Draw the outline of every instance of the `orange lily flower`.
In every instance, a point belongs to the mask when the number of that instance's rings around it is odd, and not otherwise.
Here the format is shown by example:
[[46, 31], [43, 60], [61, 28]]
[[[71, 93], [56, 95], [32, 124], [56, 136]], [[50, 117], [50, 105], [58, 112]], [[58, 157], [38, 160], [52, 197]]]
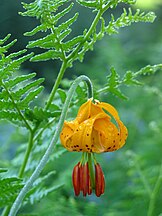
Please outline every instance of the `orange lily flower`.
[[[119, 149], [124, 145], [128, 135], [127, 129], [123, 123], [120, 119], [117, 110], [113, 106], [107, 103], [96, 101], [93, 104], [92, 99], [90, 99], [79, 108], [78, 114], [75, 120], [69, 122], [65, 121], [62, 131], [60, 135], [60, 139], [62, 144], [67, 150], [72, 151], [76, 151], [85, 153], [93, 155], [93, 153], [111, 152]], [[83, 195], [86, 196], [86, 194], [91, 195], [91, 189], [94, 188], [97, 196], [99, 196], [104, 193], [105, 184], [104, 180], [104, 176], [102, 170], [100, 166], [93, 157], [95, 167], [90, 166], [91, 161], [92, 157], [84, 155], [81, 161], [74, 167], [73, 174], [73, 183], [75, 195], [79, 195], [80, 191], [83, 191]], [[95, 172], [95, 178], [93, 173]]]

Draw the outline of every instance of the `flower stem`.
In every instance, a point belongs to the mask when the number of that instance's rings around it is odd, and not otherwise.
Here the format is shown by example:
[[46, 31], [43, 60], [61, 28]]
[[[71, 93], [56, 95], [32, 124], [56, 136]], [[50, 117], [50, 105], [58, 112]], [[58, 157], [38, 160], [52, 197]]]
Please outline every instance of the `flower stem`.
[[154, 211], [155, 207], [155, 205], [158, 193], [160, 190], [160, 189], [162, 182], [162, 162], [161, 164], [158, 177], [156, 181], [155, 185], [150, 198], [149, 206], [147, 214], [147, 216], [151, 216], [155, 215]]
[[59, 137], [64, 121], [73, 95], [76, 89], [80, 82], [85, 81], [87, 85], [88, 91], [88, 95], [89, 97], [93, 97], [93, 89], [92, 84], [90, 80], [87, 76], [82, 75], [75, 80], [71, 86], [68, 92], [66, 100], [62, 110], [61, 116], [56, 129], [53, 137], [44, 155], [40, 161], [37, 167], [20, 192], [18, 196], [12, 206], [10, 211], [9, 216], [15, 216], [20, 207], [21, 204], [26, 194], [33, 184], [33, 183], [37, 178], [43, 169], [47, 162], [52, 151], [55, 147], [55, 145]]
[[91, 183], [93, 190], [95, 187], [95, 179], [94, 174], [93, 161], [92, 162], [93, 158], [93, 154], [92, 153], [88, 153], [88, 164], [90, 173], [90, 177]]

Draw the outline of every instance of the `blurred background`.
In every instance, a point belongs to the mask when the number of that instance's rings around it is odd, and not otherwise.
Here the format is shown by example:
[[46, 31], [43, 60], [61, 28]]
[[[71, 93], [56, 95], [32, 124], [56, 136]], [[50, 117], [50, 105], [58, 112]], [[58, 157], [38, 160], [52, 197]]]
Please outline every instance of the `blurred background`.
[[[78, 153], [65, 153], [47, 166], [44, 172], [48, 172], [48, 170], [55, 170], [56, 174], [48, 180], [47, 184], [53, 184], [64, 181], [65, 185], [29, 208], [24, 206], [25, 211], [42, 216], [62, 216], [66, 215], [87, 216], [133, 216], [138, 215], [143, 216], [147, 215], [150, 198], [150, 191], [153, 191], [159, 172], [162, 159], [162, 89], [162, 74], [159, 70], [156, 74], [148, 76], [142, 76], [138, 79], [146, 84], [142, 86], [129, 88], [123, 87], [122, 91], [128, 96], [128, 100], [124, 101], [110, 94], [102, 95], [101, 99], [114, 105], [119, 112], [121, 118], [127, 126], [129, 132], [129, 136], [126, 144], [121, 150], [116, 152], [97, 155], [98, 162], [102, 165], [106, 181], [106, 190], [104, 195], [99, 198], [92, 196], [86, 198], [80, 197], [74, 197], [71, 180], [71, 175], [73, 167], [80, 159], [81, 155]], [[97, 87], [105, 85], [105, 78], [109, 75], [111, 66], [114, 66], [117, 71], [122, 77], [127, 70], [136, 71], [147, 65], [152, 65], [162, 63], [162, 4], [161, 0], [137, 0], [137, 2], [133, 7], [133, 9], [139, 8], [145, 12], [152, 11], [156, 12], [157, 18], [153, 24], [147, 23], [138, 23], [120, 30], [118, 35], [107, 36], [95, 45], [93, 52], [88, 52], [83, 63], [76, 62], [73, 68], [69, 69], [64, 78], [71, 79], [81, 74], [86, 74], [91, 78]], [[5, 37], [8, 33], [12, 33], [12, 39], [18, 39], [18, 41], [10, 51], [13, 52], [24, 49], [30, 38], [23, 36], [23, 32], [29, 31], [39, 22], [34, 19], [19, 16], [18, 12], [23, 10], [21, 5], [21, 1], [0, 0], [0, 38]], [[0, 167], [9, 167], [11, 159], [13, 159], [20, 144], [26, 142], [26, 133], [18, 128], [16, 128], [6, 122], [0, 122]], [[57, 75], [60, 64], [56, 61], [49, 61], [47, 62], [38, 63], [26, 62], [22, 68], [22, 72], [37, 72], [38, 76], [46, 78], [45, 85], [46, 89], [44, 97], [48, 94]], [[81, 33], [86, 26], [88, 27], [93, 17], [88, 8], [84, 9], [78, 6], [80, 14], [77, 24], [73, 26], [73, 34]], [[154, 216], [162, 216], [162, 184], [158, 187]], [[122, 4], [113, 12], [116, 18], [122, 13]], [[111, 11], [105, 14], [109, 19]], [[89, 19], [84, 19], [84, 17], [89, 17]]]

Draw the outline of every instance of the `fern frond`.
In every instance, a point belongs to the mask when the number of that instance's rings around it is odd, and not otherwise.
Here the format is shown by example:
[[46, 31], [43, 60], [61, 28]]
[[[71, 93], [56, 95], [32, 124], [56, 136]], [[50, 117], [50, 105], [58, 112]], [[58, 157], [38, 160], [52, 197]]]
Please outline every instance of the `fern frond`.
[[63, 186], [63, 184], [60, 184], [49, 188], [45, 188], [43, 187], [35, 189], [37, 188], [33, 188], [36, 190], [33, 190], [29, 193], [31, 193], [30, 197], [28, 194], [26, 195], [29, 196], [29, 198], [28, 198], [30, 203], [33, 204], [38, 202], [43, 198], [47, 196], [48, 194], [53, 192], [57, 190]]
[[[133, 16], [131, 9], [127, 12], [125, 9], [120, 17], [116, 21], [113, 15], [107, 26], [105, 23], [105, 19], [102, 17], [104, 12], [109, 8], [115, 8], [119, 3], [134, 4], [136, 0], [114, 0], [110, 1], [104, 0], [100, 1], [94, 0], [77, 0], [77, 3], [85, 7], [88, 7], [97, 12], [96, 17], [92, 25], [86, 33], [84, 30], [83, 34], [75, 36], [73, 39], [67, 39], [67, 37], [70, 33], [72, 31], [71, 26], [78, 18], [78, 12], [72, 18], [70, 13], [73, 7], [74, 3], [72, 3], [60, 10], [60, 6], [64, 5], [65, 3], [68, 4], [68, 0], [58, 1], [44, 0], [40, 0], [30, 4], [22, 4], [27, 11], [22, 13], [23, 16], [35, 16], [41, 20], [41, 24], [29, 32], [26, 33], [27, 36], [31, 36], [39, 32], [46, 32], [46, 36], [42, 38], [37, 39], [28, 43], [28, 48], [33, 48], [38, 47], [43, 49], [47, 49], [48, 51], [38, 54], [31, 58], [32, 61], [45, 61], [51, 59], [59, 59], [64, 62], [67, 62], [67, 66], [71, 67], [73, 62], [78, 59], [81, 61], [83, 61], [85, 53], [89, 50], [93, 50], [93, 47], [97, 40], [99, 40], [104, 37], [105, 34], [110, 34], [118, 33], [118, 29], [122, 27], [130, 25], [135, 22], [152, 22], [155, 18], [154, 13], [150, 13], [144, 14], [137, 10]], [[70, 14], [70, 18], [66, 21], [62, 21], [64, 16]], [[100, 31], [97, 30], [99, 25], [100, 23]]]
[[91, 1], [77, 0], [77, 2], [81, 5], [85, 7], [92, 8], [96, 8], [96, 9], [100, 8], [100, 1], [96, 1], [96, 0]]
[[44, 121], [48, 121], [49, 118], [54, 118], [60, 116], [61, 112], [59, 109], [59, 108], [56, 110], [52, 112], [51, 110], [50, 112], [42, 109], [43, 108], [39, 108], [36, 106], [35, 105], [34, 109], [27, 109], [25, 110], [25, 114], [26, 118], [33, 122], [34, 121], [36, 121], [42, 123]]
[[124, 9], [122, 14], [115, 22], [115, 19], [113, 15], [111, 15], [111, 20], [108, 25], [108, 26], [105, 27], [105, 32], [110, 35], [116, 33], [118, 33], [118, 29], [122, 27], [128, 26], [132, 24], [132, 23], [141, 22], [152, 22], [154, 21], [156, 17], [154, 13], [152, 12], [150, 12], [146, 14], [145, 15], [142, 11], [141, 14], [139, 9], [137, 9], [135, 14], [133, 15], [131, 10], [130, 7], [128, 12]]
[[63, 57], [62, 53], [54, 50], [50, 50], [41, 54], [36, 55], [30, 59], [32, 60], [30, 61], [35, 61], [33, 62], [40, 61], [44, 61], [52, 59], [62, 59]]
[[138, 80], [137, 77], [141, 75], [151, 75], [157, 72], [162, 70], [162, 64], [157, 64], [159, 65], [152, 65], [154, 66], [149, 65], [143, 68], [142, 68], [138, 71], [137, 72], [127, 71], [122, 79], [120, 79], [120, 77], [116, 71], [115, 68], [111, 68], [110, 70], [111, 72], [109, 76], [107, 77], [108, 81], [107, 86], [103, 88], [98, 91], [97, 90], [97, 94], [103, 92], [110, 92], [118, 97], [122, 99], [127, 99], [127, 95], [126, 97], [120, 90], [120, 86], [125, 85], [142, 85], [143, 83]]
[[130, 4], [130, 5], [135, 4], [136, 0], [113, 0], [109, 1], [105, 0], [100, 1], [96, 0], [77, 0], [77, 2], [81, 5], [85, 7], [92, 8], [98, 10], [104, 7], [115, 8], [119, 3], [123, 3]]
[[15, 178], [17, 177], [11, 177], [13, 178], [8, 178], [0, 179], [0, 207], [4, 207], [4, 206], [12, 204], [18, 194], [20, 190], [23, 186], [21, 179]]
[[[18, 123], [19, 121], [19, 125], [24, 125], [29, 128], [31, 128], [30, 127], [24, 115], [25, 110], [30, 104], [34, 99], [36, 97], [39, 95], [43, 88], [43, 87], [39, 85], [45, 80], [43, 79], [38, 79], [34, 81], [30, 80], [35, 77], [37, 73], [32, 73], [27, 75], [23, 75], [21, 76], [16, 74], [20, 67], [22, 63], [30, 58], [33, 54], [22, 55], [27, 51], [25, 50], [24, 50], [6, 55], [5, 54], [7, 51], [8, 45], [2, 46], [6, 48], [4, 50], [3, 48], [3, 53], [1, 53], [0, 65], [0, 83], [1, 87], [0, 92], [0, 119], [6, 119], [14, 123]], [[6, 41], [9, 37], [8, 35], [5, 39], [1, 40], [1, 44]], [[13, 42], [9, 43], [10, 44]]]
[[110, 69], [111, 73], [107, 78], [108, 82], [107, 84], [108, 88], [108, 91], [120, 98], [123, 99], [127, 99], [127, 97], [120, 91], [119, 86], [121, 84], [120, 77], [116, 71], [115, 68], [111, 67], [113, 68]]

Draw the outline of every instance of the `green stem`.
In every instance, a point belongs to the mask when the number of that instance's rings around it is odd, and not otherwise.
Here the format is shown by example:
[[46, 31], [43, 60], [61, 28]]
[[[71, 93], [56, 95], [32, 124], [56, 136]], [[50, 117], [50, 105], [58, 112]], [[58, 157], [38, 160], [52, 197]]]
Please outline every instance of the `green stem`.
[[[24, 160], [20, 168], [20, 170], [18, 176], [20, 178], [22, 178], [27, 164], [29, 157], [33, 144], [34, 131], [31, 131], [30, 134], [28, 146], [25, 154]], [[8, 216], [11, 206], [6, 206], [8, 207], [4, 208], [3, 213], [2, 211], [2, 216]]]
[[155, 184], [154, 188], [152, 192], [149, 204], [148, 213], [147, 211], [147, 216], [152, 216], [156, 215], [154, 213], [155, 205], [158, 194], [159, 193], [162, 182], [162, 164], [161, 164], [158, 177]]
[[90, 177], [92, 188], [95, 188], [95, 180], [94, 171], [93, 164], [95, 163], [92, 162], [93, 158], [93, 153], [88, 153], [88, 164], [90, 175]]
[[83, 40], [84, 41], [80, 41], [82, 42], [76, 47], [72, 53], [71, 52], [67, 58], [67, 61], [70, 61], [77, 53], [78, 55], [78, 53], [80, 49], [83, 45], [89, 38], [93, 32], [95, 27], [96, 27], [97, 24], [101, 17], [103, 13], [103, 11], [99, 10], [93, 22], [85, 36]]
[[70, 88], [64, 105], [62, 111], [58, 124], [53, 137], [45, 153], [39, 163], [37, 167], [20, 192], [18, 196], [12, 206], [10, 211], [9, 216], [15, 216], [20, 207], [21, 204], [26, 194], [33, 184], [33, 183], [37, 178], [43, 169], [47, 162], [51, 153], [55, 147], [56, 143], [58, 139], [64, 122], [69, 106], [73, 95], [76, 89], [80, 82], [84, 81], [87, 83], [88, 91], [88, 95], [89, 97], [93, 97], [93, 91], [91, 82], [89, 78], [83, 75], [83, 76], [78, 77], [73, 83]]
[[49, 110], [48, 109], [52, 102], [55, 95], [56, 91], [57, 90], [59, 85], [61, 81], [65, 71], [67, 67], [67, 62], [65, 61], [63, 62], [58, 75], [52, 90], [51, 92], [48, 100], [45, 107], [45, 110]]
[[8, 216], [11, 206], [7, 206], [3, 211], [1, 216]]
[[27, 164], [30, 154], [31, 151], [33, 146], [33, 139], [34, 135], [33, 130], [30, 134], [29, 139], [28, 147], [27, 147], [24, 159], [22, 164], [20, 168], [20, 170], [18, 176], [20, 178], [22, 178]]
[[[101, 17], [104, 12], [108, 9], [110, 5], [108, 4], [103, 8], [101, 7], [101, 8], [98, 12], [90, 27], [83, 40], [69, 55], [69, 56], [66, 57], [65, 53], [62, 47], [62, 45], [59, 41], [59, 39], [56, 34], [57, 41], [61, 44], [60, 45], [61, 51], [64, 58], [63, 61], [62, 65], [60, 69], [60, 71], [55, 82], [55, 85], [54, 85], [49, 98], [46, 104], [45, 109], [46, 110], [47, 110], [52, 102], [55, 95], [57, 89], [61, 81], [65, 71], [67, 68], [69, 64], [76, 54], [78, 54], [79, 51], [83, 45], [88, 39], [92, 34], [97, 25], [97, 24]], [[54, 34], [54, 28], [53, 28], [51, 30]], [[102, 0], [101, 2], [101, 6], [102, 6]]]

